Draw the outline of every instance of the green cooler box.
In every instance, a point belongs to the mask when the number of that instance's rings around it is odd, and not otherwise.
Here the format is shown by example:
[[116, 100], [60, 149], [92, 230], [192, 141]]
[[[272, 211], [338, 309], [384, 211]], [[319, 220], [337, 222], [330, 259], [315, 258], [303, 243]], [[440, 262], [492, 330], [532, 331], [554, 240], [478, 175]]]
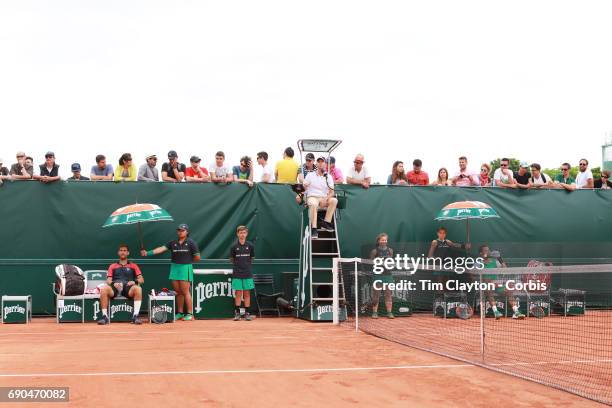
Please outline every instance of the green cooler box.
[[[149, 323], [152, 323], [152, 318], [154, 313], [159, 309], [164, 310], [167, 314], [167, 318], [166, 323], [171, 323], [175, 322], [175, 296], [161, 296], [159, 295], [153, 296], [149, 293]], [[153, 304], [152, 300], [156, 300], [157, 304], [155, 307]]]
[[[234, 293], [231, 286], [232, 282], [232, 269], [194, 269], [194, 281], [192, 287], [192, 295], [194, 310], [194, 315], [196, 319], [232, 318], [234, 314]], [[252, 307], [255, 303], [254, 292], [252, 289], [251, 294]]]
[[82, 295], [78, 296], [58, 296], [56, 307], [56, 317], [57, 323], [69, 323], [73, 322], [80, 323], [84, 323], [84, 300]]
[[30, 294], [26, 296], [2, 296], [2, 323], [30, 323], [32, 315], [32, 298]]
[[100, 294], [83, 294], [84, 302], [84, 322], [95, 322], [102, 318], [100, 299]]

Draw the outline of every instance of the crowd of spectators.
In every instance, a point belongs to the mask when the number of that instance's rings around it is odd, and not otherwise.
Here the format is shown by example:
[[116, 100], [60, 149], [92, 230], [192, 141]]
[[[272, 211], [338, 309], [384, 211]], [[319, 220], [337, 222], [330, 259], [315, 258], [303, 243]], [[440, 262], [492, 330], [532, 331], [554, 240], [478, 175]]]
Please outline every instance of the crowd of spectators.
[[[97, 156], [88, 176], [82, 174], [81, 163], [71, 164], [72, 176], [66, 181], [164, 182], [213, 183], [243, 183], [251, 187], [257, 182], [269, 183], [304, 184], [310, 173], [317, 174], [321, 169], [321, 175], [329, 178], [333, 184], [347, 184], [358, 185], [366, 189], [372, 184], [372, 178], [363, 154], [357, 154], [346, 174], [346, 181], [334, 157], [319, 157], [316, 161], [313, 153], [307, 153], [303, 165], [297, 162], [293, 148], [287, 147], [283, 154], [283, 159], [272, 165], [268, 161], [268, 153], [264, 151], [257, 153], [255, 164], [250, 156], [243, 156], [237, 165], [227, 166], [224, 151], [216, 152], [215, 159], [208, 168], [201, 166], [201, 158], [194, 155], [189, 160], [189, 165], [180, 162], [177, 152], [172, 150], [167, 153], [167, 160], [158, 172], [157, 154], [146, 155], [144, 163], [137, 168], [130, 153], [123, 153], [114, 168], [102, 153]], [[560, 173], [553, 177], [543, 172], [539, 163], [520, 162], [519, 171], [511, 171], [509, 158], [500, 159], [499, 167], [493, 171], [489, 163], [481, 164], [479, 172], [472, 171], [465, 156], [458, 158], [458, 167], [452, 173], [445, 167], [439, 169], [435, 178], [431, 180], [420, 159], [413, 159], [412, 170], [407, 172], [402, 161], [394, 162], [385, 184], [401, 186], [472, 186], [523, 189], [563, 189], [569, 191], [580, 189], [611, 189], [610, 171], [602, 170], [600, 178], [594, 179], [587, 159], [579, 159], [578, 173], [575, 178], [570, 175], [571, 165], [566, 162], [559, 167]], [[54, 152], [47, 152], [43, 163], [35, 168], [33, 158], [21, 151], [16, 153], [16, 162], [7, 169], [0, 158], [0, 184], [7, 180], [37, 180], [43, 183], [50, 183], [61, 180]]]

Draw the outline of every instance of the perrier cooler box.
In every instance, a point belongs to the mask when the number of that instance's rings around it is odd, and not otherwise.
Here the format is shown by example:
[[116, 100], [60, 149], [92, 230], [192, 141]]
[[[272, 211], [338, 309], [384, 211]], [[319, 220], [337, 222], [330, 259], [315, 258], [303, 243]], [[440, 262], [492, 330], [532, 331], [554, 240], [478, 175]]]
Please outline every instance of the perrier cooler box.
[[2, 323], [27, 323], [31, 322], [32, 312], [32, 298], [30, 294], [26, 296], [2, 296]]
[[56, 313], [56, 318], [58, 323], [69, 323], [73, 322], [82, 323], [84, 320], [84, 300], [82, 295], [80, 296], [59, 296], [57, 300]]

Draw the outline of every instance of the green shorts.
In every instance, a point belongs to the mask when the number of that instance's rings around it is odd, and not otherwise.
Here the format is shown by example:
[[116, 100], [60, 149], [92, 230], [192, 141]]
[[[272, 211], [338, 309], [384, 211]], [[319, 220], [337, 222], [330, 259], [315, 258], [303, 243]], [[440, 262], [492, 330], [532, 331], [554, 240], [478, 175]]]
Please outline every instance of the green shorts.
[[171, 263], [170, 267], [170, 271], [169, 278], [171, 280], [183, 281], [187, 281], [192, 282], [193, 280], [193, 268], [192, 264], [179, 264]]
[[254, 289], [254, 282], [252, 278], [241, 279], [239, 278], [233, 278], [232, 281], [232, 288], [234, 291], [241, 290], [250, 290]]

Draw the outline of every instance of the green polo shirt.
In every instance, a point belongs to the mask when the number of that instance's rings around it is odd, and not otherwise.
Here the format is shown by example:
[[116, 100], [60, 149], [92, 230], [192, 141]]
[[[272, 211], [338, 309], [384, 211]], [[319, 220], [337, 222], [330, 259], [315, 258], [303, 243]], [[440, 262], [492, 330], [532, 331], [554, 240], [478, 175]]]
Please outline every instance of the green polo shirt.
[[567, 179], [564, 179], [562, 174], [558, 174], [554, 179], [555, 182], [557, 182], [565, 184], [572, 184], [576, 182], [574, 178], [570, 176], [569, 175]]

